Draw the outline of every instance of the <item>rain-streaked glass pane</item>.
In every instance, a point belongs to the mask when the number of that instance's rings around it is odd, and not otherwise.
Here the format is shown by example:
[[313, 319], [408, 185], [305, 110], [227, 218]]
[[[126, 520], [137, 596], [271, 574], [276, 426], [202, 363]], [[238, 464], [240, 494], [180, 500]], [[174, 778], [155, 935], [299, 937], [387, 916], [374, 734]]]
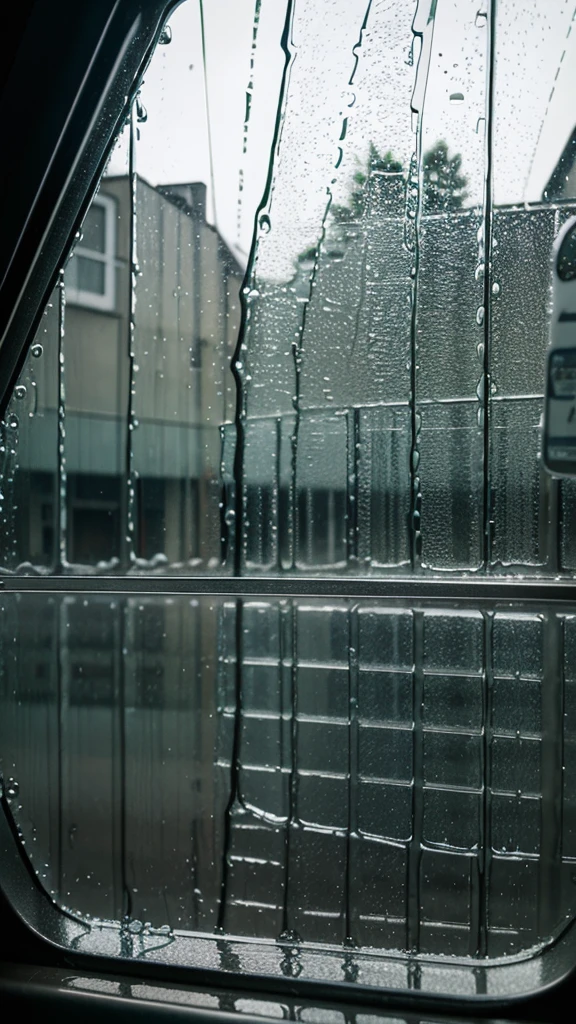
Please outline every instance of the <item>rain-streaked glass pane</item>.
[[[118, 930], [134, 938], [134, 951], [192, 932], [275, 939], [286, 933], [290, 943], [348, 944], [361, 970], [364, 947], [495, 958], [533, 949], [560, 932], [576, 909], [573, 874], [576, 717], [573, 713], [575, 616], [543, 607], [539, 615], [522, 605], [438, 607], [428, 601], [399, 607], [376, 600], [122, 596], [5, 594], [0, 601], [5, 632], [0, 669], [2, 758], [5, 793], [36, 872], [57, 903], [91, 925], [86, 948]], [[564, 664], [550, 649], [555, 638], [565, 634]], [[563, 815], [546, 794], [564, 787]]]
[[[60, 376], [65, 395], [60, 459], [64, 461], [62, 562], [93, 572], [373, 574], [480, 572], [571, 573], [574, 563], [569, 483], [554, 481], [539, 464], [544, 362], [549, 330], [550, 252], [559, 228], [576, 209], [574, 130], [570, 110], [573, 35], [570, 10], [499, 4], [494, 17], [470, 0], [368, 5], [341, 0], [329, 5], [330, 43], [326, 45], [326, 0], [275, 5], [221, 0], [205, 9], [189, 0], [172, 15], [172, 42], [158, 47], [84, 222], [77, 252], [66, 266]], [[10, 564], [39, 563], [36, 536], [19, 529]], [[516, 15], [533, 27], [518, 50], [514, 30]], [[43, 488], [41, 464], [29, 467], [31, 487]], [[102, 262], [88, 257], [89, 249], [106, 253]], [[107, 530], [99, 544], [85, 536]], [[287, 51], [281, 41], [288, 16]]]
[[[576, 211], [574, 111], [576, 43], [572, 5], [471, 0], [185, 1], [170, 17], [100, 182], [80, 238], [38, 329], [2, 425], [0, 568], [10, 578], [2, 605], [0, 751], [9, 806], [44, 885], [86, 928], [79, 947], [140, 955], [191, 936], [218, 936], [217, 954], [229, 963], [232, 937], [270, 940], [281, 974], [306, 973], [306, 953], [338, 956], [339, 979], [393, 983], [366, 951], [403, 957], [457, 958], [464, 963], [532, 955], [574, 918], [575, 811], [574, 608], [515, 603], [514, 583], [525, 578], [571, 579], [576, 567], [575, 484], [546, 474], [540, 460], [544, 367], [550, 320], [550, 253], [559, 229]], [[337, 591], [344, 578], [370, 577], [383, 595], [386, 579], [467, 580], [467, 602], [344, 600]], [[268, 597], [211, 598], [193, 578], [267, 576]], [[71, 592], [11, 594], [22, 575], [88, 578]], [[472, 595], [475, 579], [499, 579], [505, 596], [493, 606]], [[287, 580], [313, 588], [319, 577], [331, 577], [331, 597], [287, 595]], [[117, 594], [93, 595], [94, 576], [118, 577]], [[113, 278], [114, 308], [82, 302], [82, 293], [109, 295]], [[145, 593], [149, 577], [162, 577], [167, 597]]]
[[87, 213], [82, 226], [82, 236], [79, 244], [85, 249], [87, 249], [102, 253], [106, 252], [106, 210], [102, 205], [96, 202], [92, 204]]
[[105, 291], [105, 265], [103, 262], [91, 259], [84, 256], [77, 255], [72, 258], [76, 263], [76, 276], [77, 286], [79, 290], [93, 293], [99, 295], [103, 295]]

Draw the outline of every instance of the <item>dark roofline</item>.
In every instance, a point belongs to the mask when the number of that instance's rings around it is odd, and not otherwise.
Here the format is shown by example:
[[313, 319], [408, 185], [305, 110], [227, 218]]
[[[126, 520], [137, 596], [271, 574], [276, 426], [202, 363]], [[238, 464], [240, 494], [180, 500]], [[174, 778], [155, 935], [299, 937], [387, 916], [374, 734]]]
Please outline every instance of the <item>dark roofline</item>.
[[[183, 197], [169, 191], [172, 188], [182, 187], [192, 184], [205, 184], [200, 182], [196, 183], [185, 182], [165, 184], [154, 186], [141, 175], [137, 174], [137, 181], [159, 194], [164, 200], [189, 216], [194, 216], [194, 211]], [[229, 272], [243, 278], [245, 274], [245, 268], [241, 265], [225, 240], [216, 227], [204, 219], [200, 222], [209, 230], [215, 233], [218, 239], [220, 253], [225, 261]], [[102, 179], [102, 184], [105, 188], [106, 181], [128, 181], [129, 175], [109, 175]]]

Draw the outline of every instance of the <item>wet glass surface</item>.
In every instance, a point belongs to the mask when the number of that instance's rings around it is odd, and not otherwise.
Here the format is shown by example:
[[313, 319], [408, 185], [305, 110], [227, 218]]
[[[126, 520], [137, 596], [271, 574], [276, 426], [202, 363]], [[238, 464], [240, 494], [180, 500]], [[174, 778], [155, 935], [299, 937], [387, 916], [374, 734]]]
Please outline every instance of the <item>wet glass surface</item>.
[[[0, 430], [0, 565], [5, 576], [201, 576], [414, 576], [572, 577], [576, 560], [573, 484], [547, 476], [539, 460], [545, 349], [548, 341], [551, 247], [560, 228], [576, 209], [576, 146], [566, 96], [573, 93], [576, 60], [572, 5], [466, 0], [297, 0], [290, 4], [187, 0], [171, 18], [40, 326]], [[471, 958], [518, 955], [546, 943], [574, 915], [573, 615], [545, 608], [417, 605], [314, 599], [53, 595], [2, 597], [0, 745], [4, 792], [40, 879], [58, 902], [84, 919], [115, 922], [124, 943], [181, 930], [344, 947]]]
[[[158, 47], [55, 296], [48, 308], [4, 423], [3, 565], [8, 572], [227, 574], [263, 573], [572, 573], [571, 483], [553, 481], [539, 466], [544, 357], [549, 327], [550, 254], [555, 235], [576, 207], [575, 148], [562, 97], [571, 86], [573, 34], [569, 5], [543, 13], [539, 5], [508, 4], [493, 17], [475, 2], [332, 3], [326, 44], [326, 3], [237, 4], [227, 26], [218, 19], [228, 5], [222, 0], [205, 12], [190, 0], [172, 16], [173, 41]], [[222, 66], [241, 88], [232, 96]], [[527, 26], [519, 50], [515, 19]]]
[[[4, 792], [37, 875], [59, 905], [98, 926], [116, 920], [129, 937], [193, 932], [396, 951], [495, 958], [527, 951], [560, 932], [574, 913], [575, 806], [573, 778], [576, 723], [573, 695], [576, 634], [574, 614], [514, 607], [444, 607], [336, 599], [297, 599], [5, 594], [0, 603], [4, 626], [0, 681]], [[563, 636], [563, 659], [555, 648]]]

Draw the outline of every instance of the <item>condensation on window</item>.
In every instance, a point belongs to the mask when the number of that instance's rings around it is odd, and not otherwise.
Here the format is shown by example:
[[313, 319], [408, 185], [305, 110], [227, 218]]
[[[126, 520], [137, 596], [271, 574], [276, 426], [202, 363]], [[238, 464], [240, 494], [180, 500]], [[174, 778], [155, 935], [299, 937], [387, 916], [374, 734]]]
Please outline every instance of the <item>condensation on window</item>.
[[[75, 247], [42, 318], [3, 422], [0, 564], [11, 575], [500, 576], [569, 576], [575, 567], [574, 484], [547, 476], [539, 459], [545, 351], [549, 329], [550, 251], [559, 228], [576, 210], [576, 149], [569, 96], [575, 91], [574, 6], [471, 0], [295, 0], [287, 4], [188, 0], [170, 17]], [[0, 750], [6, 799], [40, 879], [57, 903], [86, 925], [80, 948], [153, 956], [183, 935], [217, 935], [223, 969], [237, 969], [227, 938], [269, 939], [286, 977], [325, 969], [306, 965], [310, 949], [338, 950], [339, 980], [386, 979], [367, 951], [472, 961], [532, 955], [558, 936], [574, 916], [574, 626], [572, 612], [514, 605], [358, 602], [341, 599], [37, 595], [2, 597]]]

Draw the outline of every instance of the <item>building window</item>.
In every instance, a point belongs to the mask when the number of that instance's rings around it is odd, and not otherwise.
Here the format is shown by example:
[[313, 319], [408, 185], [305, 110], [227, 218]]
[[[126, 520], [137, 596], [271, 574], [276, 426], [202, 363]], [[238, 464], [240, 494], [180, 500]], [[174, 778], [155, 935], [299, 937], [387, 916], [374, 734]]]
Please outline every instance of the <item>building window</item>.
[[116, 208], [114, 198], [107, 196], [99, 195], [94, 198], [83, 222], [82, 235], [67, 266], [66, 275], [67, 300], [72, 303], [104, 311], [114, 311], [115, 305]]

